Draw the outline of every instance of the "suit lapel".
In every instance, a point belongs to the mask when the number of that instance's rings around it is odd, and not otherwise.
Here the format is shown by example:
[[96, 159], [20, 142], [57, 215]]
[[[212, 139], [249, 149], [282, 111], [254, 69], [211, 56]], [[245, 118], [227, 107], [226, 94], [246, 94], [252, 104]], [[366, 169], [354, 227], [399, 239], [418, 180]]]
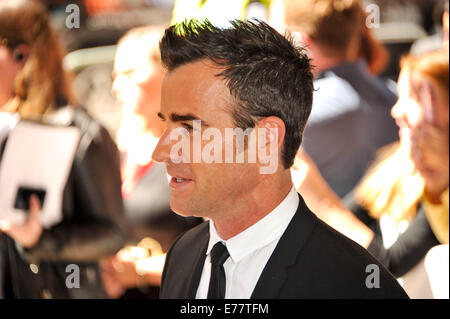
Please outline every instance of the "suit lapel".
[[199, 244], [201, 248], [198, 250], [198, 254], [195, 259], [194, 263], [193, 263], [190, 272], [189, 270], [190, 275], [187, 285], [188, 288], [187, 295], [184, 297], [190, 299], [195, 299], [197, 290], [199, 285], [204, 264], [206, 257], [206, 252], [209, 240], [209, 227], [205, 227], [206, 230], [208, 230], [206, 234], [201, 238]]
[[297, 257], [301, 251], [304, 245], [307, 241], [317, 221], [314, 215], [310, 212], [301, 196], [299, 194], [300, 200], [299, 205], [295, 214], [284, 233], [280, 239], [274, 251], [268, 261], [261, 275], [251, 296], [251, 299], [271, 299], [278, 298], [287, 279], [288, 268], [296, 263]]

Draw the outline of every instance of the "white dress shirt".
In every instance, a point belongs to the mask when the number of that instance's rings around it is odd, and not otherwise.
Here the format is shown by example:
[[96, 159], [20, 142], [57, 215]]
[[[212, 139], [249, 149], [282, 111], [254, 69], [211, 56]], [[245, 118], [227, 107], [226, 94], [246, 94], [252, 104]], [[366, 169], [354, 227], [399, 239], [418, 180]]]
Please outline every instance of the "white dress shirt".
[[235, 236], [225, 241], [221, 239], [216, 230], [213, 222], [210, 220], [210, 238], [206, 253], [207, 254], [204, 265], [198, 289], [197, 288], [196, 299], [206, 299], [208, 293], [211, 270], [210, 252], [214, 245], [220, 241], [225, 244], [230, 254], [230, 256], [224, 264], [224, 268], [226, 277], [226, 282], [225, 299], [249, 299], [263, 270], [274, 250], [278, 242], [298, 208], [299, 201], [298, 194], [293, 186], [292, 189], [283, 201], [270, 213], [253, 225]]

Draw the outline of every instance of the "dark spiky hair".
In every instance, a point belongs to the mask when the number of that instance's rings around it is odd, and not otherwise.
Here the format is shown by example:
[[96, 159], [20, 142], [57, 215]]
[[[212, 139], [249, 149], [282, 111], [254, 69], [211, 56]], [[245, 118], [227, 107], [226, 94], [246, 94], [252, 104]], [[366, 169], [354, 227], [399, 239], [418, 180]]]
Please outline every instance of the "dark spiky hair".
[[244, 129], [254, 127], [257, 122], [263, 118], [271, 116], [276, 116], [283, 120], [286, 128], [286, 132], [282, 151], [283, 163], [286, 169], [292, 166], [297, 151], [301, 143], [304, 129], [312, 108], [313, 82], [313, 76], [311, 72], [310, 61], [303, 48], [296, 47], [290, 36], [283, 36], [267, 24], [257, 20], [251, 21], [233, 20], [230, 28], [219, 28], [207, 20], [201, 21], [191, 20], [169, 27], [165, 32], [160, 44], [162, 62], [169, 72], [181, 66], [201, 60], [210, 60], [225, 70], [217, 75], [223, 77], [226, 81], [231, 94], [236, 101], [232, 108], [232, 115], [236, 126]]

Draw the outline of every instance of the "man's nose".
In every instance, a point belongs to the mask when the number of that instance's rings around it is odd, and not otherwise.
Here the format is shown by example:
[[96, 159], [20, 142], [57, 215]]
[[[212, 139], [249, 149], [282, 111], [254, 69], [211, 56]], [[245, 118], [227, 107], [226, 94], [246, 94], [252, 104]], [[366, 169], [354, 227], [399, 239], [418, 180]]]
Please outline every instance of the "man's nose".
[[152, 160], [156, 161], [157, 162], [168, 162], [170, 159], [170, 154], [171, 144], [168, 132], [168, 130], [166, 130], [162, 135], [160, 138], [158, 143], [153, 152], [152, 156]]

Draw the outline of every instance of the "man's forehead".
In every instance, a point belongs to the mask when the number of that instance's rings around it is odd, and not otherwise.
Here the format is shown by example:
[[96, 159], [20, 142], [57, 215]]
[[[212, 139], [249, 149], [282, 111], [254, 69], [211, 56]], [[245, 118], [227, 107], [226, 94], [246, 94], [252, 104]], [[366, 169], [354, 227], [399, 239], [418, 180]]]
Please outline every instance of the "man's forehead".
[[[170, 87], [171, 90], [176, 89], [186, 94], [192, 94], [199, 97], [203, 96], [207, 98], [217, 98], [220, 96], [225, 97], [230, 95], [226, 79], [222, 76], [218, 75], [224, 71], [224, 68], [205, 60], [201, 60], [180, 66], [166, 73], [163, 83], [163, 87]], [[173, 94], [173, 91], [169, 93]]]
[[[228, 111], [233, 102], [226, 80], [222, 76], [218, 76], [224, 69], [212, 63], [201, 60], [181, 66], [169, 72], [167, 72], [163, 81], [162, 92], [162, 100], [161, 109], [162, 113], [167, 112], [166, 106], [174, 107], [176, 109], [182, 108], [186, 111], [192, 112], [196, 114], [202, 113], [204, 118], [206, 112], [213, 112]], [[207, 117], [214, 116], [213, 114], [209, 114]]]
[[167, 73], [166, 78], [173, 78], [184, 79], [188, 78], [192, 81], [201, 82], [205, 82], [209, 81], [214, 82], [224, 82], [225, 86], [225, 79], [221, 76], [217, 76], [225, 70], [225, 68], [218, 65], [207, 59], [200, 60], [185, 64], [178, 67], [174, 69]]

